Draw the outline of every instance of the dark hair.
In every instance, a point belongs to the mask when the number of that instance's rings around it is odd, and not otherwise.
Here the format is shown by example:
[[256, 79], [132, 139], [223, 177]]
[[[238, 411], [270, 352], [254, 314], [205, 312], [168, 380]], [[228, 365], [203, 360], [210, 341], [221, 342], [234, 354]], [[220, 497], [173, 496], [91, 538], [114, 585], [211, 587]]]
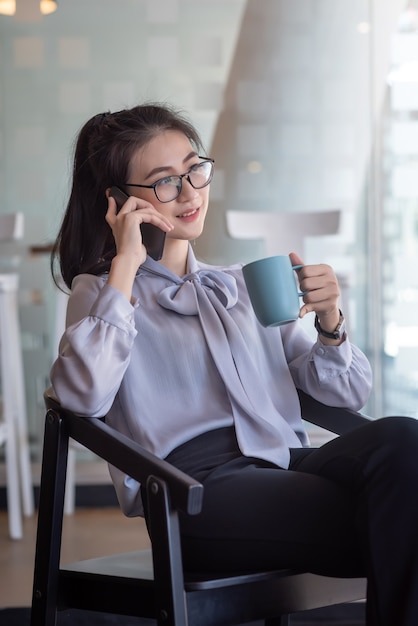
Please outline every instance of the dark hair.
[[74, 277], [81, 273], [100, 274], [109, 270], [111, 261], [116, 253], [115, 243], [111, 229], [105, 220], [108, 204], [105, 190], [115, 184], [120, 184], [126, 181], [131, 160], [137, 150], [145, 145], [159, 133], [169, 130], [175, 130], [184, 133], [198, 153], [202, 150], [202, 143], [198, 133], [193, 126], [181, 113], [170, 106], [158, 104], [146, 104], [114, 113], [103, 113], [93, 116], [80, 130], [76, 143], [75, 149], [71, 191], [63, 221], [51, 254], [51, 269], [56, 282], [55, 268], [58, 260], [60, 272], [65, 284], [70, 288]]

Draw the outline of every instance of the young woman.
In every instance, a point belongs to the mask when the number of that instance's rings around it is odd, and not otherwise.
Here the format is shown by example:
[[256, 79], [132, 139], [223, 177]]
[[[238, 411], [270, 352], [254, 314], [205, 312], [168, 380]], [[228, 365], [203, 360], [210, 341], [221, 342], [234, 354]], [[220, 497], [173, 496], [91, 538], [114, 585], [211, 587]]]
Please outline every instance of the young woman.
[[[197, 131], [183, 116], [168, 106], [146, 105], [93, 117], [81, 130], [76, 146], [71, 196], [55, 248], [64, 280], [71, 289], [65, 333], [50, 377], [61, 404], [86, 416], [105, 416], [109, 424], [202, 482], [205, 486], [203, 513], [180, 521], [186, 568], [229, 570], [256, 568], [299, 567], [327, 575], [368, 575], [368, 625], [414, 626], [418, 623], [418, 508], [416, 492], [418, 481], [418, 422], [408, 418], [386, 418], [371, 423], [316, 450], [310, 449], [301, 419], [296, 387], [330, 405], [361, 409], [370, 393], [371, 373], [367, 359], [340, 329], [339, 293], [336, 275], [328, 265], [308, 265], [299, 270], [300, 287], [306, 293], [300, 315], [316, 312], [318, 337], [313, 343], [296, 322], [277, 328], [263, 328], [254, 317], [240, 266], [214, 267], [196, 261], [190, 242], [201, 235], [208, 207], [214, 163], [204, 155]], [[131, 516], [143, 513], [140, 485], [112, 467], [112, 476], [123, 511]], [[167, 233], [163, 256], [158, 262], [147, 255], [139, 227], [147, 222]], [[115, 184], [129, 196], [119, 211], [109, 189]], [[304, 264], [295, 252], [290, 254], [293, 264]]]

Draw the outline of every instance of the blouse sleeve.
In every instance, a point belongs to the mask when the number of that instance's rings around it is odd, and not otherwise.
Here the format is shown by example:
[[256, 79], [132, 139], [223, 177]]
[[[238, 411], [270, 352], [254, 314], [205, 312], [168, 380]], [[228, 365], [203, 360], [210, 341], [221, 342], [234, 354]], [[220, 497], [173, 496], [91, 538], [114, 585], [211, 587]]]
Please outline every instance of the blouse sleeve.
[[102, 278], [89, 275], [81, 275], [75, 279], [68, 305], [66, 330], [60, 342], [58, 357], [52, 367], [51, 374], [51, 381], [55, 392], [62, 405], [76, 412], [89, 416], [103, 416], [110, 410], [130, 359], [131, 350], [136, 334], [134, 319], [135, 303], [131, 304], [119, 291], [105, 283]]
[[343, 343], [338, 346], [325, 345], [318, 339], [314, 344], [308, 339], [303, 331], [297, 329], [297, 324], [289, 324], [284, 330], [282, 334], [284, 346], [289, 367], [295, 386], [327, 405], [350, 408], [354, 410], [360, 410], [368, 400], [372, 385], [372, 371], [368, 360], [361, 350], [351, 343], [347, 336]]

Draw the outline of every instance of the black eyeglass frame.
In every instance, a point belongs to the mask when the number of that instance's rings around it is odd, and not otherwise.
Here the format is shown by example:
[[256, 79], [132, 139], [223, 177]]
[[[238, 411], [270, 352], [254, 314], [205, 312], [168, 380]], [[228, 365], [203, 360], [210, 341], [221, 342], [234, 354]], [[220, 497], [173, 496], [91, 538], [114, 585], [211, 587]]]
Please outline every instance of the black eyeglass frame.
[[[196, 164], [191, 167], [189, 171], [183, 174], [179, 175], [166, 176], [158, 180], [150, 185], [139, 184], [125, 183], [122, 185], [125, 187], [132, 186], [130, 187], [146, 188], [153, 189], [155, 195], [158, 201], [162, 203], [172, 202], [174, 200], [181, 194], [182, 190], [182, 186], [183, 178], [186, 177], [191, 186], [195, 189], [201, 189], [207, 186], [212, 181], [214, 172], [214, 159], [207, 157], [199, 156], [198, 154], [198, 158], [201, 159], [201, 162]], [[167, 178], [179, 178], [180, 184], [177, 195], [170, 200], [160, 200], [157, 193], [156, 188], [162, 181]], [[190, 178], [190, 173], [193, 169], [195, 167], [202, 164], [204, 162], [208, 162], [212, 164], [212, 166], [209, 178], [205, 184], [197, 188], [192, 182]]]

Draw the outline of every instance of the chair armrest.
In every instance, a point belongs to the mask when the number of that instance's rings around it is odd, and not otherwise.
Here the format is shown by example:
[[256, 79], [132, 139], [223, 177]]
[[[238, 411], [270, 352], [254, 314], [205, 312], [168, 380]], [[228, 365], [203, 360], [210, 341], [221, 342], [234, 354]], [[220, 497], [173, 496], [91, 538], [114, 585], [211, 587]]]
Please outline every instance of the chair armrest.
[[307, 421], [339, 435], [349, 432], [372, 421], [372, 418], [350, 409], [328, 406], [313, 398], [304, 392], [298, 389], [298, 393], [301, 407], [302, 418]]
[[[53, 394], [52, 389], [48, 389], [43, 396], [47, 410], [55, 413], [62, 419], [69, 437], [77, 441], [98, 456], [139, 482], [145, 485], [150, 476], [158, 477], [167, 483], [174, 506], [191, 515], [197, 514], [201, 511], [203, 496], [203, 486], [183, 472], [151, 453], [141, 446], [103, 422], [101, 418], [94, 418], [77, 415], [61, 406]], [[367, 423], [371, 418], [349, 409], [328, 406], [316, 400], [299, 389], [298, 391], [303, 419], [337, 434], [346, 433]]]
[[94, 418], [77, 415], [62, 407], [54, 396], [52, 390], [48, 389], [44, 395], [45, 404], [48, 411], [56, 414], [62, 419], [68, 436], [80, 443], [95, 454], [142, 484], [146, 485], [149, 477], [153, 476], [167, 482], [172, 502], [175, 507], [191, 515], [197, 514], [201, 511], [203, 495], [203, 486], [198, 482], [170, 464], [151, 453], [138, 444], [105, 423], [99, 418]]

